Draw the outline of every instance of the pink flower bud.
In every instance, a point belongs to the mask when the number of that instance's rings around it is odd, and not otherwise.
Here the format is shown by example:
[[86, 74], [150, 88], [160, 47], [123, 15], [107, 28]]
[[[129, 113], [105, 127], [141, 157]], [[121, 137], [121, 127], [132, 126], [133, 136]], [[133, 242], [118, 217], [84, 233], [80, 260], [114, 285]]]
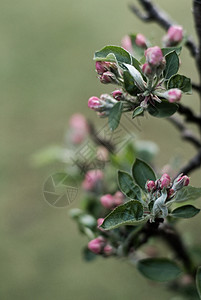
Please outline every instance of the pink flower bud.
[[147, 181], [146, 186], [147, 191], [150, 192], [154, 191], [156, 189], [156, 185], [154, 181], [150, 180], [151, 181]]
[[123, 47], [126, 51], [131, 52], [133, 51], [131, 38], [127, 35], [128, 36], [123, 37], [122, 41], [121, 42], [122, 47]]
[[181, 99], [182, 93], [180, 89], [174, 88], [176, 89], [171, 89], [169, 90], [165, 93], [167, 98], [170, 103], [177, 102]]
[[105, 255], [110, 256], [113, 252], [113, 247], [111, 245], [107, 244], [104, 248], [103, 251]]
[[103, 172], [100, 170], [92, 170], [88, 171], [85, 175], [85, 178], [83, 182], [82, 181], [82, 186], [85, 190], [89, 190], [89, 191], [94, 189], [99, 182], [103, 179]]
[[100, 108], [102, 104], [101, 103], [100, 99], [97, 97], [93, 96], [89, 98], [88, 103], [88, 107], [92, 109], [96, 109]]
[[104, 220], [104, 218], [100, 218], [98, 219], [97, 220], [97, 227], [100, 227], [102, 224]]
[[100, 82], [104, 84], [115, 83], [117, 82], [115, 75], [111, 72], [108, 71], [104, 73], [100, 76], [99, 80], [100, 78]]
[[152, 74], [152, 70], [149, 64], [147, 63], [145, 63], [142, 67], [142, 71], [145, 75], [149, 75]]
[[183, 186], [188, 186], [190, 181], [189, 177], [185, 175], [183, 176], [177, 181], [181, 181], [183, 184]]
[[124, 198], [123, 192], [122, 194], [120, 191], [118, 191], [114, 194], [113, 198], [114, 196], [114, 206], [118, 206], [122, 204], [123, 204]]
[[113, 98], [119, 101], [122, 99], [123, 94], [120, 90], [116, 90], [112, 92], [112, 94]]
[[190, 181], [189, 177], [185, 175], [183, 177], [183, 174], [181, 174], [174, 180], [172, 188], [174, 191], [178, 191], [179, 190], [185, 186], [187, 186], [188, 185]]
[[105, 239], [104, 238], [100, 236], [101, 237], [98, 237], [92, 240], [88, 243], [88, 249], [93, 252], [93, 253], [98, 254], [102, 251], [103, 248], [105, 243]]
[[146, 45], [146, 39], [144, 35], [142, 34], [137, 34], [136, 36], [136, 40], [135, 41], [136, 45], [140, 47], [144, 47], [145, 49]]
[[69, 121], [70, 129], [70, 139], [73, 144], [79, 144], [83, 142], [87, 135], [89, 131], [89, 127], [87, 122], [85, 118], [82, 114], [76, 114], [72, 115]]
[[171, 179], [169, 175], [165, 173], [165, 174], [162, 175], [160, 179], [160, 187], [161, 189], [166, 188], [168, 188], [170, 186], [171, 180]]
[[182, 42], [183, 36], [183, 28], [181, 26], [175, 25], [173, 26], [171, 26], [168, 30], [167, 34], [167, 38], [170, 44], [175, 44], [180, 42], [181, 40]]
[[169, 189], [168, 194], [167, 192], [167, 197], [168, 199], [172, 197], [174, 195], [175, 191], [173, 189]]
[[154, 47], [148, 48], [145, 52], [145, 56], [148, 63], [153, 66], [159, 66], [163, 59], [163, 54], [161, 50], [158, 46], [156, 46]]
[[100, 198], [100, 199], [102, 206], [108, 209], [112, 209], [114, 206], [114, 198], [111, 194], [107, 194], [103, 196]]
[[101, 61], [97, 61], [96, 64], [96, 70], [99, 75], [102, 75], [103, 73], [108, 71], [110, 66], [110, 63], [108, 62]]

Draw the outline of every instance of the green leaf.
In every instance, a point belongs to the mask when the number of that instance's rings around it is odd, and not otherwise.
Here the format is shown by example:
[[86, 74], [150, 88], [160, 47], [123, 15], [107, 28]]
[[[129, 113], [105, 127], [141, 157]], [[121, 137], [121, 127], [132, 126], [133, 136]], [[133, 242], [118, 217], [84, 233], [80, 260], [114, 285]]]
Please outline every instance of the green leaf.
[[110, 112], [108, 120], [109, 124], [110, 131], [111, 130], [113, 131], [118, 127], [121, 117], [123, 105], [122, 102], [117, 102], [113, 107]]
[[161, 118], [168, 117], [172, 115], [177, 111], [178, 107], [178, 105], [174, 103], [169, 103], [168, 101], [164, 100], [163, 99], [161, 103], [155, 102], [155, 103], [153, 106], [150, 102], [147, 109], [149, 113], [150, 114], [155, 117]]
[[155, 181], [156, 180], [156, 176], [154, 172], [150, 166], [146, 163], [143, 161], [139, 159], [136, 159], [133, 165], [132, 170], [133, 177], [136, 183], [145, 191], [145, 185], [147, 181], [147, 180], [151, 180]]
[[132, 63], [132, 59], [130, 54], [124, 49], [118, 46], [105, 46], [104, 48], [96, 52], [95, 51], [94, 60], [97, 61], [105, 61], [114, 62], [131, 64]]
[[129, 173], [122, 171], [119, 170], [118, 173], [118, 180], [119, 186], [122, 192], [128, 197], [132, 199], [136, 199], [140, 201], [141, 201], [141, 192], [140, 188], [136, 185], [134, 184], [132, 176]]
[[174, 51], [175, 51], [177, 55], [180, 55], [182, 48], [183, 47], [168, 47], [160, 49], [162, 50], [163, 56], [165, 56]]
[[182, 75], [176, 74], [171, 77], [168, 82], [168, 89], [177, 88], [181, 90], [182, 92], [190, 94], [192, 93], [192, 90], [191, 79], [186, 77]]
[[196, 275], [196, 285], [200, 300], [201, 298], [201, 267], [198, 267]]
[[104, 221], [100, 227], [104, 229], [105, 230], [109, 230], [120, 227], [120, 226], [125, 225], [135, 225], [135, 226], [147, 221], [149, 217], [143, 218], [143, 207], [141, 203], [138, 201], [132, 200], [124, 204], [119, 206], [112, 211], [104, 220]]
[[199, 188], [193, 187], [189, 185], [189, 186], [184, 187], [176, 193], [176, 196], [174, 198], [174, 202], [181, 202], [195, 200], [201, 197], [201, 188]]
[[172, 76], [178, 72], [179, 66], [179, 60], [178, 56], [175, 51], [171, 52], [169, 54], [165, 56], [166, 62], [166, 67], [164, 71], [164, 77], [165, 79], [169, 79]]
[[145, 89], [145, 83], [141, 74], [135, 67], [129, 64], [124, 64], [125, 68], [126, 67], [133, 78], [136, 85], [141, 91], [144, 91]]
[[133, 112], [132, 118], [135, 118], [136, 116], [143, 115], [144, 109], [142, 106], [139, 106], [135, 108]]
[[139, 261], [137, 265], [138, 270], [146, 277], [149, 279], [156, 281], [162, 282], [176, 279], [182, 272], [178, 265], [172, 261], [168, 259], [164, 258], [147, 258], [149, 259], [144, 259]]
[[195, 207], [191, 205], [187, 205], [179, 207], [172, 211], [171, 216], [177, 218], [189, 218], [193, 217], [199, 213], [200, 211], [200, 209], [198, 209]]
[[133, 96], [137, 96], [137, 94], [141, 92], [139, 88], [136, 85], [132, 75], [128, 72], [130, 71], [125, 71], [123, 72], [124, 86], [125, 90], [131, 95]]

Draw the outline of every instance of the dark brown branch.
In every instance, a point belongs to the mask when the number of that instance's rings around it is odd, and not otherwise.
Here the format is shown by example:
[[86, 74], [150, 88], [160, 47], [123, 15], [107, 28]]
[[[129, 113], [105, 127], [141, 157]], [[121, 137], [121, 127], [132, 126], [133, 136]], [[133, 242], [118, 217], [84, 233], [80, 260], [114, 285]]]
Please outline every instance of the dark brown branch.
[[137, 235], [142, 237], [140, 241], [136, 246], [135, 243], [136, 236], [134, 234], [133, 236], [133, 240], [129, 240], [129, 246], [132, 250], [132, 247], [137, 248], [138, 248], [143, 245], [152, 237], [159, 237], [163, 239], [175, 253], [177, 259], [179, 259], [183, 264], [185, 268], [187, 273], [194, 275], [195, 271], [194, 265], [186, 248], [182, 240], [180, 235], [172, 225], [165, 223], [163, 223], [164, 219], [155, 219], [155, 222], [151, 223], [150, 224], [149, 220]]
[[180, 113], [180, 114], [185, 116], [185, 120], [188, 122], [194, 123], [198, 125], [198, 127], [200, 127], [201, 129], [201, 117], [194, 114], [191, 109], [181, 104], [178, 104], [178, 111], [176, 112]]
[[186, 140], [193, 144], [197, 149], [201, 148], [201, 141], [195, 136], [191, 130], [189, 130], [181, 120], [174, 116], [167, 118], [168, 122], [169, 120], [181, 133], [181, 137]]
[[201, 81], [201, 0], [194, 0], [193, 3], [193, 11], [195, 26], [199, 42], [198, 52], [196, 56], [197, 63], [197, 67], [200, 75], [200, 83]]
[[178, 173], [178, 174], [182, 173], [185, 174], [189, 174], [193, 171], [197, 169], [201, 166], [201, 148], [200, 148], [197, 154], [184, 166], [182, 168]]
[[192, 88], [196, 91], [201, 94], [201, 86], [198, 84], [192, 83]]
[[[150, 22], [152, 21], [157, 23], [163, 28], [166, 30], [171, 26], [174, 24], [166, 14], [166, 13], [161, 10], [152, 3], [152, 1], [148, 0], [138, 0], [140, 4], [141, 4], [145, 11], [145, 13], [142, 13], [135, 5], [131, 4], [130, 7], [134, 14], [139, 17], [142, 21], [146, 22]], [[196, 46], [191, 37], [188, 37], [188, 38], [185, 45], [189, 50], [192, 56], [194, 57], [197, 55], [198, 51]]]

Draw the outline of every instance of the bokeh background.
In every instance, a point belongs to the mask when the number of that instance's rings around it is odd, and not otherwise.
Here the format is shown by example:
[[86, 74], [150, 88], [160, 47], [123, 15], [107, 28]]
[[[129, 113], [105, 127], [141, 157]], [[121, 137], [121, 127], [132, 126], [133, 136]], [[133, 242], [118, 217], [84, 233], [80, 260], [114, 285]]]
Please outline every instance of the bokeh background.
[[[51, 173], [60, 170], [61, 166], [55, 164], [36, 169], [31, 163], [32, 154], [49, 145], [62, 143], [68, 120], [72, 113], [81, 112], [101, 125], [94, 113], [87, 108], [87, 101], [90, 96], [99, 95], [106, 91], [112, 91], [112, 87], [105, 87], [99, 83], [94, 70], [93, 52], [108, 44], [119, 45], [122, 37], [128, 33], [140, 32], [150, 37], [158, 45], [164, 31], [154, 24], [148, 25], [142, 23], [128, 10], [128, 1], [106, 0], [87, 0], [83, 1], [65, 0], [22, 0], [14, 1], [0, 0], [0, 133], [1, 137], [0, 158], [0, 299], [31, 300], [62, 299], [77, 300], [95, 300], [147, 299], [154, 300], [158, 298], [169, 299], [174, 296], [161, 285], [148, 282], [126, 262], [112, 259], [104, 260], [100, 258], [93, 263], [87, 263], [83, 261], [80, 250], [88, 241], [79, 235], [76, 225], [68, 216], [69, 207], [62, 209], [54, 209], [43, 200], [42, 187], [45, 180]], [[138, 136], [143, 139], [151, 139], [159, 145], [158, 165], [162, 167], [171, 157], [180, 155], [183, 161], [194, 154], [194, 149], [186, 143], [182, 144], [179, 134], [165, 121], [150, 118], [142, 122], [142, 130]], [[180, 24], [195, 37], [191, 8], [191, 1], [187, 0], [160, 0], [156, 2], [164, 9]], [[201, 243], [201, 239], [197, 229], [200, 224], [198, 216], [190, 221], [181, 221], [180, 229], [190, 235], [192, 242]], [[181, 73], [198, 80], [193, 60], [188, 55], [188, 51], [183, 51], [182, 58], [186, 57], [181, 66]], [[184, 97], [183, 101], [198, 110], [198, 99], [195, 95], [190, 97]], [[200, 178], [201, 172], [197, 171], [191, 176], [193, 186], [201, 186]], [[79, 197], [69, 208], [80, 206]]]

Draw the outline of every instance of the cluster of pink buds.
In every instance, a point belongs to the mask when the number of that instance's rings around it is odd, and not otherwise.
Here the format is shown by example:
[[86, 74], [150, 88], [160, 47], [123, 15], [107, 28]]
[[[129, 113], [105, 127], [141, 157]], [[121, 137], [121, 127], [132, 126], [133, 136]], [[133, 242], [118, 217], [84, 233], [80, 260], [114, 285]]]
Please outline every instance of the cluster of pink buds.
[[82, 143], [85, 139], [89, 131], [89, 127], [87, 121], [83, 115], [78, 113], [73, 115], [72, 116], [69, 121], [70, 129], [70, 139], [73, 144], [78, 144]]
[[102, 61], [97, 61], [96, 64], [96, 70], [99, 76], [100, 82], [104, 84], [110, 84], [108, 83], [118, 84], [118, 80], [115, 74], [116, 74], [117, 70], [117, 67], [115, 63], [108, 62]]
[[106, 208], [107, 209], [113, 209], [118, 206], [122, 204], [123, 204], [124, 196], [120, 191], [118, 191], [113, 195], [109, 194], [103, 195], [100, 199], [102, 206]]
[[94, 253], [97, 254], [105, 254], [103, 255], [109, 256], [113, 254], [113, 248], [107, 241], [104, 237], [100, 236], [98, 236], [98, 237], [92, 240], [88, 243], [88, 249]]
[[174, 26], [171, 26], [168, 30], [166, 35], [164, 36], [163, 41], [165, 45], [169, 47], [178, 45], [182, 40], [183, 38], [183, 29], [182, 27], [177, 25], [172, 25]]
[[146, 182], [146, 186], [145, 187], [147, 191], [151, 196], [152, 194], [151, 198], [154, 199], [158, 198], [162, 191], [165, 190], [167, 191], [167, 199], [169, 199], [179, 190], [185, 186], [187, 186], [189, 183], [189, 177], [185, 175], [181, 174], [172, 182], [171, 178], [170, 177], [167, 173], [164, 173], [161, 177], [161, 178], [155, 181], [149, 180]]
[[107, 94], [102, 94], [99, 98], [95, 96], [90, 97], [88, 101], [88, 107], [100, 113], [100, 115], [105, 116], [106, 116], [110, 113], [109, 112], [118, 101], [114, 99], [114, 98]]
[[102, 171], [100, 170], [92, 170], [88, 171], [85, 175], [84, 182], [83, 180], [82, 185], [82, 186], [84, 190], [91, 191], [95, 189], [103, 179], [103, 175], [104, 176]]

